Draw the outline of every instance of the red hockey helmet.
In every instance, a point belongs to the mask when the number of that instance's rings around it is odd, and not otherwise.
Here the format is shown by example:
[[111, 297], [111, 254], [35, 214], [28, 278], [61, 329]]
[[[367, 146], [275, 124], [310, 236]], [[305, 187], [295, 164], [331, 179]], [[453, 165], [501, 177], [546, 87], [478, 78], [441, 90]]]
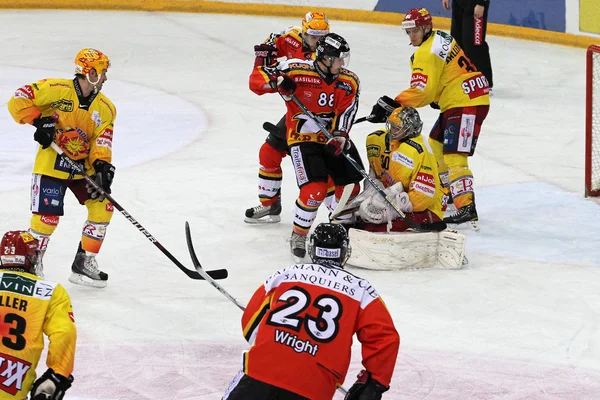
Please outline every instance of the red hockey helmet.
[[425, 8], [414, 8], [409, 10], [404, 19], [402, 23], [402, 29], [408, 29], [418, 27], [423, 27], [428, 26], [432, 27], [432, 18], [430, 12]]
[[13, 269], [22, 270], [30, 273], [34, 273], [38, 256], [39, 242], [28, 231], [10, 231], [5, 233], [0, 243], [0, 261], [2, 265], [1, 269]]

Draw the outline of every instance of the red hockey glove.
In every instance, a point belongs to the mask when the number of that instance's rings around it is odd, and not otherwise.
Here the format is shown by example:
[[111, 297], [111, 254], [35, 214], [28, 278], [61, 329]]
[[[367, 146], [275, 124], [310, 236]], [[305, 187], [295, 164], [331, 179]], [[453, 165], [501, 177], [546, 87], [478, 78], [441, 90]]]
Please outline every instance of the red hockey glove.
[[326, 150], [331, 154], [335, 156], [340, 156], [344, 150], [349, 150], [351, 143], [347, 132], [343, 131], [336, 131], [332, 133], [333, 137], [327, 141], [326, 146]]
[[276, 87], [277, 90], [286, 102], [291, 101], [291, 97], [294, 93], [297, 87], [296, 83], [288, 75], [282, 74], [272, 78], [274, 79], [271, 82], [271, 87]]
[[266, 44], [254, 45], [255, 57], [255, 61], [254, 66], [270, 66], [276, 61], [277, 57], [277, 48], [271, 45]]

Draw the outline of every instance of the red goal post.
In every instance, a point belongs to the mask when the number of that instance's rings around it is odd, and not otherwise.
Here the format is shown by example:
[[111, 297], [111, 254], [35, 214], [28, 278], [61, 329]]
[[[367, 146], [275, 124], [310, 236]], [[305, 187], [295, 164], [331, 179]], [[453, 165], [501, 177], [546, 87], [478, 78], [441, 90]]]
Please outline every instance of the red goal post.
[[587, 49], [586, 64], [586, 114], [585, 169], [585, 196], [600, 196], [600, 45], [592, 45]]

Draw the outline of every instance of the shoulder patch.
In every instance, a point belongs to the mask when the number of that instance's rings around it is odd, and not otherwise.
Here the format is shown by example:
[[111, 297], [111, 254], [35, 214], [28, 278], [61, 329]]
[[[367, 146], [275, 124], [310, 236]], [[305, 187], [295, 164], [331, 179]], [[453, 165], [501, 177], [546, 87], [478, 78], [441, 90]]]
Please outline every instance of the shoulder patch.
[[432, 42], [430, 52], [441, 59], [445, 61], [450, 51], [453, 40], [452, 36], [449, 35], [442, 31], [437, 30], [435, 34]]
[[370, 144], [366, 146], [367, 150], [367, 157], [370, 158], [374, 157], [378, 157], [380, 156], [381, 148], [379, 145], [371, 144]]

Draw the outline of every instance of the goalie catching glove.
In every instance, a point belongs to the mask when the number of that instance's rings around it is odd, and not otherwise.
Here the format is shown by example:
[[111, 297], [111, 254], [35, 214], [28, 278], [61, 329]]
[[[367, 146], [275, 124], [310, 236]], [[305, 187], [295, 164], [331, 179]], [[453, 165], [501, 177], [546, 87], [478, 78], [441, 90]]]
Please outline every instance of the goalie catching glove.
[[339, 156], [345, 151], [350, 149], [351, 143], [347, 132], [343, 131], [336, 131], [331, 133], [333, 137], [326, 142], [326, 150], [331, 154], [335, 156]]
[[[92, 177], [98, 186], [101, 187], [106, 194], [110, 194], [111, 190], [110, 188], [114, 177], [115, 171], [115, 167], [111, 164], [102, 160], [98, 159], [92, 164], [96, 172]], [[98, 198], [101, 203], [105, 198], [94, 186], [89, 183], [86, 185], [88, 194], [90, 199], [94, 199]]]
[[399, 103], [389, 97], [384, 95], [378, 99], [376, 104], [374, 105], [370, 114], [366, 119], [372, 123], [385, 123], [388, 117], [396, 108], [401, 107]]
[[67, 378], [59, 374], [56, 374], [50, 367], [45, 373], [34, 382], [31, 391], [31, 400], [62, 400], [66, 392], [71, 386], [74, 379], [72, 375]]
[[384, 386], [372, 378], [371, 373], [363, 369], [357, 376], [357, 380], [349, 390], [343, 400], [379, 400], [382, 398], [382, 394], [390, 388]]
[[[392, 206], [383, 198], [379, 192], [375, 192], [372, 196], [361, 203], [359, 210], [359, 215], [363, 221], [371, 223], [380, 224], [397, 219], [399, 216]], [[413, 211], [413, 206], [408, 195], [404, 190], [401, 181], [388, 188], [384, 189], [384, 192], [392, 203], [401, 211], [405, 213], [409, 213]]]

